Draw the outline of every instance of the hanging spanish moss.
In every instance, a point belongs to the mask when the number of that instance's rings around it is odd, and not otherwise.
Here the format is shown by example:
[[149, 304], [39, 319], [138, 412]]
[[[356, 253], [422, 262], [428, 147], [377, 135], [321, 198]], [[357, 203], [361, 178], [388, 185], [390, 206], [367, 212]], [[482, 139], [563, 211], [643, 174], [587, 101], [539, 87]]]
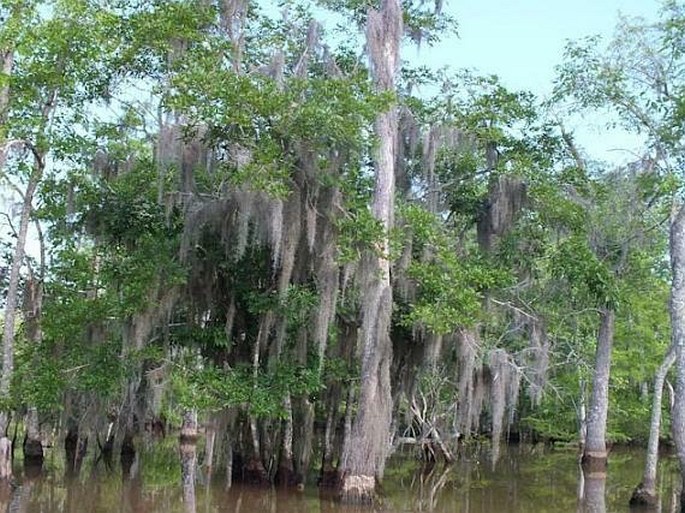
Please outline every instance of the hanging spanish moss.
[[501, 175], [491, 183], [487, 203], [484, 211], [478, 221], [478, 242], [485, 252], [491, 251], [498, 240], [510, 230], [526, 202], [527, 194], [527, 187], [524, 181], [518, 178], [505, 175]]

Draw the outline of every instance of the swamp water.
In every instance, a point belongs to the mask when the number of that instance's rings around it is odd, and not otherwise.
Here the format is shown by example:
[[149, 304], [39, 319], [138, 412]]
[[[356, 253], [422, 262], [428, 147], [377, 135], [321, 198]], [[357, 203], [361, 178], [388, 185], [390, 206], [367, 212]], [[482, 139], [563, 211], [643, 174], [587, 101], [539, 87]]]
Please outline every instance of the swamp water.
[[[611, 453], [608, 474], [583, 476], [574, 450], [552, 450], [539, 446], [520, 446], [503, 447], [498, 463], [493, 469], [487, 449], [461, 454], [455, 465], [448, 469], [437, 466], [430, 472], [425, 472], [411, 455], [398, 454], [389, 463], [384, 484], [384, 503], [375, 510], [390, 513], [411, 512], [460, 513], [568, 512], [597, 513], [629, 512], [629, 498], [642, 473], [644, 450], [616, 449]], [[181, 477], [181, 461], [178, 450], [169, 449], [141, 454], [124, 473], [118, 464], [109, 469], [86, 460], [77, 478], [67, 476], [60, 462], [49, 454], [43, 472], [36, 476], [25, 476], [18, 462], [16, 469], [16, 483], [13, 487], [0, 488], [0, 512], [51, 513], [63, 512], [124, 513], [212, 513], [216, 512], [247, 513], [345, 513], [371, 510], [343, 506], [320, 494], [314, 484], [308, 485], [303, 492], [251, 488], [236, 484], [226, 491], [223, 473], [215, 473], [210, 480], [202, 469], [194, 465], [195, 479], [191, 482]], [[656, 512], [677, 512], [678, 479], [675, 462], [669, 458], [662, 458], [659, 477], [661, 503]], [[184, 467], [203, 459], [199, 450], [198, 458], [184, 459]]]

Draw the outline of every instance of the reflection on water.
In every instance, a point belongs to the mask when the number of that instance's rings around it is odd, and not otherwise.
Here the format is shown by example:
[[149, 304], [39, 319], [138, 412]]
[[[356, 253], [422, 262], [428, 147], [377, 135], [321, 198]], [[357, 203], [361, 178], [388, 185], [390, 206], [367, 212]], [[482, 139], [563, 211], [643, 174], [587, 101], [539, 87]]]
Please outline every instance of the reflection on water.
[[579, 480], [582, 484], [582, 492], [579, 496], [581, 509], [584, 513], [606, 513], [606, 488], [607, 472], [585, 472], [581, 470]]
[[[460, 513], [554, 512], [595, 513], [629, 512], [628, 500], [642, 473], [643, 450], [616, 450], [611, 454], [608, 473], [582, 474], [574, 450], [551, 451], [540, 446], [503, 446], [497, 467], [492, 469], [490, 452], [486, 450], [460, 454], [453, 468], [421, 469], [411, 454], [395, 456], [387, 470], [384, 490], [385, 498], [380, 510], [388, 513], [413, 512]], [[266, 511], [273, 513], [349, 513], [361, 510], [342, 506], [310, 485], [302, 492], [273, 489], [256, 489], [235, 485], [227, 491], [219, 478], [209, 480], [197, 463], [204, 458], [202, 446], [187, 446], [179, 454], [177, 446], [142, 454], [127, 468], [108, 467], [86, 460], [78, 476], [65, 475], [63, 464], [48, 455], [44, 472], [38, 475], [24, 475], [11, 487], [0, 487], [0, 511], [35, 513], [80, 512], [109, 513], [150, 513], [155, 512], [202, 513], [217, 512], [248, 513]], [[666, 459], [660, 469], [659, 488], [661, 500], [658, 513], [676, 512], [678, 492], [675, 462]]]

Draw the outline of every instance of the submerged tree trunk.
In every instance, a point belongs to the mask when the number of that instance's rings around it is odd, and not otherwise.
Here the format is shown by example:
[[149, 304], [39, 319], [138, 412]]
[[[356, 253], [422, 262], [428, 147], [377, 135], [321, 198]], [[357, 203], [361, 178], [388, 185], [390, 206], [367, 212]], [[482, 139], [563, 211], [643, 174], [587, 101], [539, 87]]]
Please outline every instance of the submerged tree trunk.
[[611, 352], [613, 343], [615, 312], [609, 308], [603, 308], [600, 312], [600, 325], [597, 344], [592, 392], [590, 400], [587, 428], [587, 436], [582, 459], [584, 467], [593, 470], [600, 470], [605, 468], [607, 462], [606, 429], [608, 406], [608, 395], [611, 360]]
[[[341, 499], [345, 502], [359, 503], [372, 501], [375, 494], [376, 480], [382, 478], [386, 458], [388, 454], [392, 407], [390, 383], [390, 366], [392, 358], [392, 345], [390, 337], [390, 321], [392, 306], [392, 296], [389, 255], [390, 251], [389, 234], [393, 221], [398, 122], [397, 110], [393, 107], [378, 116], [375, 125], [378, 147], [375, 159], [375, 188], [372, 208], [374, 217], [380, 222], [384, 230], [383, 238], [373, 252], [368, 251], [362, 261], [363, 291], [362, 307], [363, 315], [361, 334], [361, 376], [358, 408], [351, 435], [351, 439], [342, 456]], [[402, 9], [398, 0], [382, 0], [380, 11], [369, 8], [366, 36], [372, 71], [378, 91], [395, 91], [395, 76], [399, 63], [399, 49], [402, 32]]]
[[651, 417], [650, 431], [644, 472], [642, 482], [636, 487], [630, 500], [630, 505], [636, 505], [655, 506], [657, 502], [656, 484], [661, 417], [663, 388], [665, 379], [669, 370], [675, 361], [676, 356], [675, 349], [672, 344], [655, 374], [654, 387], [654, 392]]
[[[670, 304], [670, 313], [672, 329], [672, 344], [675, 348], [676, 362], [676, 376], [675, 399], [672, 418], [672, 432], [677, 451], [682, 481], [685, 485], [685, 205], [682, 205], [671, 222], [670, 239], [672, 282]], [[681, 495], [681, 509], [685, 502], [685, 486]]]

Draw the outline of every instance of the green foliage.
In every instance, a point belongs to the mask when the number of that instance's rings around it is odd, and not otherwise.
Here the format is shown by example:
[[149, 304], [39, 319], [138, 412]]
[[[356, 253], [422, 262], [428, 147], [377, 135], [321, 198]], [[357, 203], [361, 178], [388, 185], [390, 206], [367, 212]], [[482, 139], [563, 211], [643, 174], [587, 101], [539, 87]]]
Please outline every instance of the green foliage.
[[217, 411], [224, 408], [241, 407], [251, 414], [259, 418], [282, 418], [285, 414], [283, 402], [287, 394], [297, 396], [315, 394], [322, 388], [318, 369], [293, 365], [283, 362], [268, 372], [262, 371], [255, 372], [250, 366], [244, 365], [223, 369], [212, 366], [206, 366], [202, 368], [193, 365], [193, 356], [176, 366], [173, 375], [173, 392], [179, 408], [197, 408], [201, 411]]
[[415, 283], [417, 288], [417, 299], [406, 307], [406, 312], [402, 314], [401, 323], [406, 326], [421, 325], [436, 333], [448, 333], [460, 326], [473, 324], [479, 316], [484, 291], [494, 288], [506, 286], [511, 280], [511, 275], [504, 269], [497, 267], [496, 263], [477, 256], [460, 254], [454, 243], [454, 234], [443, 227], [436, 216], [418, 206], [409, 204], [403, 207], [402, 212], [407, 228], [412, 234], [412, 248], [415, 256], [407, 270], [407, 277]]
[[551, 261], [551, 272], [554, 277], [568, 280], [573, 294], [579, 298], [588, 297], [595, 305], [613, 308], [617, 307], [618, 293], [614, 277], [611, 272], [597, 257], [590, 249], [586, 240], [579, 237], [569, 237], [560, 243]]
[[[227, 229], [232, 219], [214, 219], [200, 229], [186, 255], [180, 256], [182, 234], [197, 228], [185, 223], [204, 206], [232, 202], [237, 191], [250, 189], [284, 201], [297, 188], [304, 208], [317, 210], [317, 243], [325, 225], [336, 239], [338, 272], [351, 270], [389, 236], [393, 281], [411, 290], [405, 295], [394, 292], [393, 341], [402, 354], [393, 364], [393, 371], [418, 354], [414, 332], [448, 334], [465, 327], [479, 329], [477, 371], [486, 374], [485, 350], [503, 349], [523, 373], [533, 373], [530, 318], [550, 339], [548, 382], [539, 405], [522, 398], [518, 426], [544, 437], [571, 441], [577, 434], [580, 396], [586, 396], [595, 346], [597, 307], [618, 310], [611, 390], [610, 438], [619, 441], [643, 438], [649, 409], [643, 386], [649, 381], [668, 341], [666, 236], [660, 228], [682, 183], [676, 172], [681, 156], [685, 108], [680, 75], [668, 76], [668, 93], [658, 84], [641, 84], [639, 78], [681, 59], [685, 15], [678, 3], [665, 3], [663, 20], [652, 27], [623, 22], [620, 29], [627, 51], [613, 44], [606, 53], [597, 38], [570, 44], [556, 84], [555, 101], [575, 100], [569, 107], [613, 110], [622, 125], [647, 135], [652, 158], [616, 171], [570, 159], [566, 139], [530, 92], [507, 90], [495, 76], [404, 68], [399, 91], [377, 94], [350, 22], [362, 23], [377, 1], [326, 1], [321, 4], [345, 15], [343, 37], [315, 39], [310, 7], [287, 1], [288, 16], [276, 20], [269, 8], [250, 3], [241, 22], [229, 28], [218, 5], [185, 1], [100, 3], [81, 0], [57, 0], [44, 5], [23, 4], [0, 28], [0, 47], [14, 47], [17, 57], [12, 76], [0, 76], [0, 87], [11, 86], [11, 101], [0, 139], [26, 139], [46, 165], [33, 218], [43, 226], [48, 249], [45, 270], [32, 265], [43, 280], [42, 340], [32, 345], [19, 333], [12, 398], [1, 407], [33, 405], [48, 413], [63, 409], [65, 392], [104, 404], [123, 403], [127, 383], [149, 363], [171, 366], [172, 391], [165, 399], [172, 416], [189, 407], [204, 413], [234, 408], [260, 419], [283, 420], [287, 395], [316, 403], [317, 423], [330, 408], [340, 414], [345, 387], [359, 387], [356, 331], [359, 323], [359, 285], [351, 278], [339, 295], [322, 368], [311, 338], [319, 301], [319, 248], [298, 240], [296, 269], [286, 289], [279, 289], [280, 261], [257, 235], [263, 228], [251, 218], [245, 251], [232, 251], [238, 236]], [[401, 113], [404, 187], [398, 194], [395, 226], [387, 234], [370, 209], [374, 191], [374, 119], [393, 107]], [[492, 187], [500, 177], [514, 177], [525, 186], [525, 202], [486, 255], [479, 249], [477, 227], [490, 207]], [[458, 348], [448, 347], [443, 368], [420, 372], [416, 387], [446, 431], [457, 403]], [[193, 170], [193, 189], [179, 192], [181, 163], [160, 160], [164, 138], [159, 125], [176, 130], [187, 145], [213, 151], [213, 165]], [[429, 44], [455, 28], [454, 21], [429, 4], [402, 1], [406, 36]], [[15, 151], [2, 176], [23, 185], [36, 168], [32, 151]], [[453, 134], [456, 142], [438, 147], [431, 163], [425, 135], [431, 128]], [[130, 329], [142, 315], [152, 323], [140, 352], [131, 348]], [[411, 95], [417, 85], [438, 93], [430, 99]], [[320, 196], [336, 192], [331, 209], [321, 209]]]

